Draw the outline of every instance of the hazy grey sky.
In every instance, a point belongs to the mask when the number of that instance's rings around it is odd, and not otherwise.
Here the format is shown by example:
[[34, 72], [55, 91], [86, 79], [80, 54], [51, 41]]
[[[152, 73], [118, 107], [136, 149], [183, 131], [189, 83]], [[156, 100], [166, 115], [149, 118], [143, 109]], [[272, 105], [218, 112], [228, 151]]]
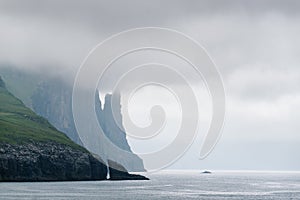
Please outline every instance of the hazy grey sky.
[[156, 26], [174, 29], [191, 36], [204, 46], [218, 67], [224, 79], [227, 97], [227, 117], [222, 139], [213, 153], [205, 160], [201, 161], [197, 160], [200, 141], [196, 142], [186, 156], [173, 167], [229, 169], [260, 169], [283, 170], [300, 170], [300, 126], [299, 122], [300, 116], [300, 24], [300, 1], [271, 0], [267, 1], [195, 1], [160, 1], [156, 0], [144, 1], [46, 1], [30, 0], [26, 1], [4, 0], [0, 2], [0, 63], [30, 70], [47, 70], [51, 73], [68, 76], [71, 81], [79, 66], [90, 50], [97, 44], [111, 35], [127, 29], [139, 27]]

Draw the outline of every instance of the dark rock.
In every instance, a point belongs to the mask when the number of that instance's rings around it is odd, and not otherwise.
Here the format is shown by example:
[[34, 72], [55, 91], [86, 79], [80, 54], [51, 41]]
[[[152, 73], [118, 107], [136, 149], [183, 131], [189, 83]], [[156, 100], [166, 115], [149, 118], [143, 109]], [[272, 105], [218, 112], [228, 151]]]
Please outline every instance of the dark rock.
[[108, 161], [109, 168], [110, 180], [150, 180], [147, 177], [140, 175], [133, 174], [129, 174], [125, 168], [121, 165], [113, 161], [109, 160]]
[[31, 143], [18, 145], [4, 144], [0, 144], [0, 181], [64, 181], [87, 180], [105, 180], [107, 173], [107, 167], [90, 153], [81, 151], [62, 144], [49, 142], [45, 143]]
[[213, 172], [209, 171], [206, 170], [201, 173], [203, 174], [211, 174]]

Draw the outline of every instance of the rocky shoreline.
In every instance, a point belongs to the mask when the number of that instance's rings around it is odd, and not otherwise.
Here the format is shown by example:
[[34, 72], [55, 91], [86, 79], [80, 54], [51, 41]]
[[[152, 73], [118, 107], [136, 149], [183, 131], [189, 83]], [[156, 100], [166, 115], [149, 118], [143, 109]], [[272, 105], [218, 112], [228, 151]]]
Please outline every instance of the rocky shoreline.
[[113, 181], [124, 180], [150, 180], [146, 177], [141, 175], [135, 174], [129, 174], [125, 168], [121, 165], [113, 161], [109, 160], [108, 159], [109, 171], [110, 176], [109, 180], [115, 180]]
[[[0, 143], [0, 181], [16, 181], [20, 182], [43, 181], [80, 181], [103, 180], [107, 180], [108, 167], [100, 160], [87, 151], [79, 149], [75, 149], [66, 145], [60, 144], [53, 142], [40, 143], [34, 142], [28, 142], [30, 143], [16, 145], [10, 144]], [[134, 175], [130, 174], [126, 171], [114, 169], [115, 166], [122, 167], [122, 166], [114, 162], [114, 166], [109, 167], [111, 180], [149, 180], [145, 177], [140, 175]]]

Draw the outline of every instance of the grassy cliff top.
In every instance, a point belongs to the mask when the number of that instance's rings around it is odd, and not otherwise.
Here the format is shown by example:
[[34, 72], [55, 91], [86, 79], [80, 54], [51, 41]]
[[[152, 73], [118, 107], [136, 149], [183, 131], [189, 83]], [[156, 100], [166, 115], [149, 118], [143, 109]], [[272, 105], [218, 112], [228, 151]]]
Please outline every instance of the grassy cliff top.
[[67, 145], [80, 150], [86, 151], [84, 148], [76, 144], [70, 140], [67, 136], [60, 132], [54, 127], [45, 119], [37, 115], [31, 110], [24, 105], [20, 100], [15, 97], [7, 90], [3, 81], [0, 76], [0, 143], [18, 144], [32, 142], [45, 142], [49, 141]]

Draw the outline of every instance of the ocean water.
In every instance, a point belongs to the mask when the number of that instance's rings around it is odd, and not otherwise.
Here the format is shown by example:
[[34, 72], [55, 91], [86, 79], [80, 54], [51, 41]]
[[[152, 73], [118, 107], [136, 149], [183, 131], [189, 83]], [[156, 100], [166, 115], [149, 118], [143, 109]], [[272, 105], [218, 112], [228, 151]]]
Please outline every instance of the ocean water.
[[139, 199], [207, 199], [211, 200], [218, 199], [228, 199], [233, 200], [237, 199], [252, 200], [275, 199], [282, 200], [287, 199], [291, 200], [296, 199], [300, 199], [300, 173], [292, 172], [288, 173], [270, 172], [215, 172], [212, 174], [202, 174], [199, 172], [162, 172], [146, 175], [152, 180], [148, 181], [101, 181], [79, 182], [54, 182], [32, 183], [0, 183], [0, 199], [52, 199], [56, 200], [61, 199], [98, 199], [128, 199], [132, 200]]

